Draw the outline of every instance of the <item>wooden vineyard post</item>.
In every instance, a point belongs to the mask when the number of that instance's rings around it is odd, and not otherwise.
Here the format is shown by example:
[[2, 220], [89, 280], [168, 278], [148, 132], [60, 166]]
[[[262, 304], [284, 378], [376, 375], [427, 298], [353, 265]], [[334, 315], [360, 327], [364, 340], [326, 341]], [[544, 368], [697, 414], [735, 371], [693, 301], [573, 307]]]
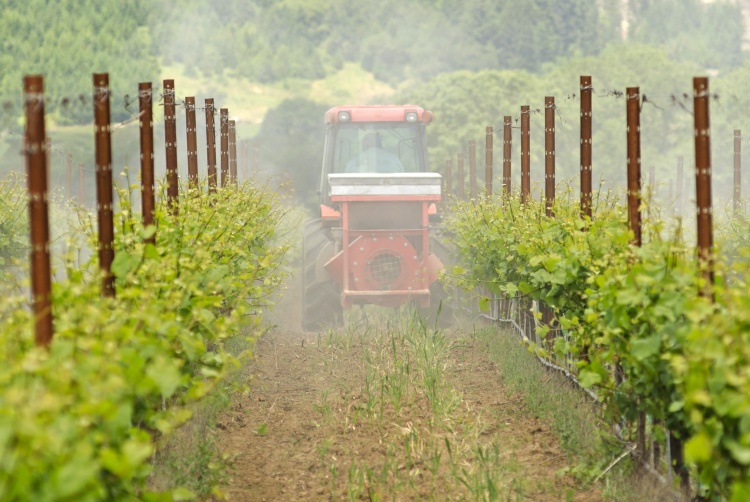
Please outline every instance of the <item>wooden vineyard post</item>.
[[216, 155], [215, 134], [214, 107], [214, 100], [208, 97], [205, 101], [206, 140], [207, 142], [207, 157], [208, 191], [209, 195], [214, 194], [217, 188]]
[[641, 198], [641, 169], [640, 146], [640, 100], [639, 87], [629, 87], [626, 91], [627, 131], [627, 176], [628, 220], [630, 228], [633, 233], [632, 245], [640, 247], [642, 243], [640, 206]]
[[114, 257], [113, 197], [112, 190], [111, 151], [110, 104], [110, 95], [108, 73], [93, 74], [94, 95], [95, 147], [97, 202], [98, 226], [98, 252], [100, 269], [102, 274], [101, 283], [101, 296], [115, 297], [114, 278], [111, 272], [111, 267]]
[[51, 273], [49, 249], [49, 231], [47, 161], [45, 135], [45, 117], [43, 77], [39, 75], [24, 76], [25, 138], [23, 149], [28, 180], [30, 232], [30, 255], [31, 291], [35, 324], [35, 345], [48, 347], [53, 337], [53, 325], [51, 295]]
[[[144, 228], [154, 224], [155, 192], [154, 159], [153, 114], [153, 92], [151, 82], [139, 83], [140, 138], [141, 182], [141, 197], [142, 221]], [[145, 241], [155, 245], [155, 233]]]
[[521, 106], [521, 190], [521, 204], [526, 205], [530, 196], [530, 106]]
[[485, 144], [486, 148], [485, 155], [485, 195], [488, 202], [492, 200], [493, 186], [492, 188], [493, 168], [493, 126], [486, 126], [486, 133]]
[[234, 120], [229, 120], [229, 158], [230, 184], [237, 188], [238, 185], [237, 163], [236, 140], [236, 124]]
[[592, 81], [590, 76], [580, 76], [580, 83], [580, 191], [580, 201], [581, 217], [591, 219], [592, 217], [592, 88]]
[[710, 132], [709, 109], [708, 78], [698, 76], [694, 81], [694, 112], [696, 179], [697, 229], [697, 238], [698, 256], [701, 262], [701, 266], [704, 283], [701, 294], [708, 297], [712, 297], [712, 286], [714, 281], [712, 252], [713, 248], [711, 179]]
[[179, 187], [177, 157], [177, 143], [176, 126], [175, 103], [175, 93], [174, 80], [168, 79], [163, 81], [165, 137], [166, 176], [167, 186], [167, 202], [170, 213], [174, 214], [178, 214], [178, 205]]
[[[641, 153], [640, 130], [640, 93], [638, 87], [628, 87], [626, 91], [627, 137], [627, 179], [628, 189], [627, 193], [628, 207], [628, 220], [630, 228], [633, 233], [631, 244], [638, 247], [642, 247], [642, 222], [640, 209], [641, 201]], [[646, 458], [646, 414], [641, 410], [638, 414], [637, 429], [637, 447], [641, 457]], [[618, 371], [622, 371], [618, 365]]]
[[555, 101], [554, 97], [545, 97], [545, 212], [548, 217], [553, 216], [553, 208], [555, 197], [555, 163], [556, 159], [555, 144]]
[[510, 197], [512, 192], [511, 179], [512, 174], [511, 169], [512, 141], [512, 116], [504, 116], [503, 123], [503, 187], [506, 198]]
[[220, 158], [221, 180], [221, 187], [224, 188], [228, 185], [229, 171], [229, 128], [228, 109], [224, 108], [220, 108]]
[[189, 191], [194, 192], [193, 195], [196, 196], [200, 194], [200, 189], [198, 175], [197, 131], [196, 110], [195, 97], [185, 97], [187, 153], [188, 179]]
[[[545, 193], [544, 197], [545, 203], [545, 213], [547, 217], [555, 217], [553, 210], [555, 198], [556, 157], [555, 136], [555, 98], [549, 96], [545, 98]], [[543, 302], [539, 305], [543, 315], [543, 322], [550, 330], [545, 338], [548, 345], [548, 350], [551, 349], [554, 343], [553, 326], [554, 319], [552, 307]]]

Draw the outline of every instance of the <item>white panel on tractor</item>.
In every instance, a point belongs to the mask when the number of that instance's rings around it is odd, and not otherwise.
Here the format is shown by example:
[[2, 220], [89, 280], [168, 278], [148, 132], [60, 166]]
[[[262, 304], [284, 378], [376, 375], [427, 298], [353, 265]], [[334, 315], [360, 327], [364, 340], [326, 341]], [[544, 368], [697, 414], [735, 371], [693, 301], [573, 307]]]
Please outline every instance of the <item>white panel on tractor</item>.
[[396, 173], [388, 174], [366, 173], [340, 173], [328, 175], [331, 196], [389, 195], [441, 195], [441, 175], [437, 173]]

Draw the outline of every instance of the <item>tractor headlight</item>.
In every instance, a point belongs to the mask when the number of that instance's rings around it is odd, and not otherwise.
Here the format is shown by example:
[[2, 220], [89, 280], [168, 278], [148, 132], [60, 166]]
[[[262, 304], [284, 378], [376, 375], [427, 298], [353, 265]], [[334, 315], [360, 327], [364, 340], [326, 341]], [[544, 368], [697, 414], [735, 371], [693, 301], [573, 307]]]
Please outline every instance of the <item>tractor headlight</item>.
[[407, 112], [405, 118], [407, 122], [409, 122], [414, 123], [418, 121], [418, 116], [417, 112]]
[[338, 114], [338, 121], [341, 122], [349, 122], [351, 118], [350, 113], [349, 111], [339, 111]]

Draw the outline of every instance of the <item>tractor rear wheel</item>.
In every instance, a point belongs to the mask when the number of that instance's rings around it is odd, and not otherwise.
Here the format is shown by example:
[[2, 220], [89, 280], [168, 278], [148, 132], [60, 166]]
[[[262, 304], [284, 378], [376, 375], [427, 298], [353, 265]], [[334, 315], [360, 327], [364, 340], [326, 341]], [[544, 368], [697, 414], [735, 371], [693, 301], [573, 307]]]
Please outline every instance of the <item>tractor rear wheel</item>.
[[436, 324], [443, 328], [447, 328], [453, 325], [455, 320], [452, 300], [447, 293], [442, 283], [436, 280], [430, 287], [430, 306], [427, 308], [417, 307], [417, 310], [421, 317], [431, 326]]
[[341, 305], [339, 289], [333, 280], [322, 272], [322, 261], [331, 258], [324, 251], [327, 245], [332, 245], [332, 240], [320, 219], [307, 221], [304, 227], [303, 242], [302, 281], [302, 328], [309, 331], [314, 331], [323, 328], [341, 324], [343, 320], [343, 309]]

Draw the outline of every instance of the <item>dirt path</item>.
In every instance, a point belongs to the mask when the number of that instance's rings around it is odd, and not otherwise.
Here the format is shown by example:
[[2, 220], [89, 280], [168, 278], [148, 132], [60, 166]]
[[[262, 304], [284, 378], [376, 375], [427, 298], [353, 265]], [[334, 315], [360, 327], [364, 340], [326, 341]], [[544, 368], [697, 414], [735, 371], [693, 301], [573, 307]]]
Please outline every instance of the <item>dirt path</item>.
[[318, 334], [286, 331], [273, 332], [258, 341], [255, 358], [250, 367], [250, 392], [237, 401], [221, 422], [221, 443], [225, 450], [238, 453], [232, 484], [227, 488], [232, 501], [295, 500], [602, 500], [599, 491], [581, 487], [565, 473], [566, 457], [546, 424], [528, 415], [520, 399], [503, 387], [501, 375], [476, 340], [457, 331], [438, 333], [407, 321]]

